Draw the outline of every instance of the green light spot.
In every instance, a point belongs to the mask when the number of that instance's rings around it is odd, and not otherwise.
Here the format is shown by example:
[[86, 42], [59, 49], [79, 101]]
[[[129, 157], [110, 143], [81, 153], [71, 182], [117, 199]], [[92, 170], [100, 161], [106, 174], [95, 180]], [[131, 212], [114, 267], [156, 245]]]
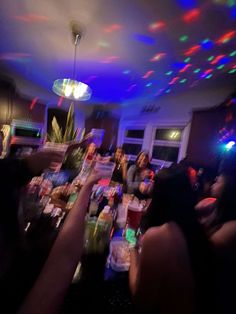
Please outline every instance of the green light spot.
[[232, 57], [236, 56], [236, 50], [232, 52], [228, 55], [231, 57]]
[[236, 69], [232, 69], [227, 73], [232, 74], [234, 74], [236, 71]]
[[186, 42], [187, 41], [189, 37], [187, 35], [183, 35], [179, 37], [179, 41], [182, 42]]
[[212, 76], [212, 74], [208, 74], [210, 75], [207, 75], [205, 79], [210, 79]]
[[189, 57], [185, 59], [184, 62], [187, 63], [192, 59]]
[[165, 73], [165, 75], [170, 76], [173, 72], [174, 71], [169, 71]]
[[179, 81], [181, 82], [179, 83], [183, 84], [188, 80], [185, 78]]
[[210, 56], [210, 57], [206, 60], [211, 61], [214, 59], [214, 56]]
[[198, 68], [194, 70], [194, 73], [199, 73], [200, 72], [200, 68]]
[[211, 39], [207, 38], [203, 40], [202, 43], [205, 44], [209, 42], [210, 40]]
[[216, 68], [219, 70], [223, 69], [224, 67], [223, 63], [222, 65], [220, 65]]
[[236, 3], [236, 1], [234, 0], [227, 0], [227, 6], [230, 7], [234, 6]]

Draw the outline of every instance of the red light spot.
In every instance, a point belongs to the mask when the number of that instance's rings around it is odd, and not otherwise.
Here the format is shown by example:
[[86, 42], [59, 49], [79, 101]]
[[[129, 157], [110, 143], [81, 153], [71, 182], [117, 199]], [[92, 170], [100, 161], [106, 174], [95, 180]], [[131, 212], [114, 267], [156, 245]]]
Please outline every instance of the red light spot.
[[184, 55], [186, 56], [190, 56], [196, 53], [200, 50], [201, 46], [200, 45], [196, 45], [191, 47], [186, 51], [185, 51]]
[[28, 58], [32, 55], [28, 53], [20, 53], [8, 52], [6, 53], [0, 54], [0, 60], [17, 60], [21, 59]]
[[110, 33], [121, 30], [122, 29], [122, 25], [118, 24], [113, 24], [109, 26], [104, 29], [104, 32], [109, 33]]
[[210, 74], [213, 70], [214, 69], [209, 69], [205, 71], [204, 74], [205, 75], [206, 75]]
[[187, 64], [178, 72], [180, 73], [184, 73], [188, 68], [192, 66], [191, 64]]
[[233, 120], [233, 116], [232, 112], [228, 112], [230, 113], [227, 113], [225, 120], [225, 122], [229, 122]]
[[46, 16], [33, 14], [27, 14], [23, 15], [19, 15], [13, 16], [13, 19], [23, 22], [33, 23], [36, 22], [44, 22], [49, 20], [50, 19]]
[[142, 78], [145, 79], [151, 76], [154, 72], [155, 71], [150, 70], [149, 72], [148, 70]]
[[150, 59], [151, 62], [156, 62], [161, 60], [166, 54], [167, 53], [160, 53], [156, 54], [153, 58]]
[[32, 110], [33, 110], [33, 109], [39, 98], [37, 97], [33, 99], [30, 105], [30, 108], [28, 109]]
[[221, 59], [225, 57], [225, 55], [220, 55], [216, 57], [212, 60], [211, 64], [214, 65], [218, 63]]
[[57, 106], [60, 107], [61, 107], [64, 97], [62, 96], [61, 96], [58, 101]]
[[194, 22], [197, 20], [198, 20], [198, 19], [200, 15], [200, 10], [195, 8], [196, 9], [193, 9], [187, 13], [183, 16], [183, 20], [185, 23], [189, 23]]
[[166, 27], [166, 23], [162, 21], [157, 21], [153, 23], [151, 23], [148, 27], [148, 29], [149, 31], [154, 33], [162, 30]]
[[236, 33], [236, 31], [231, 31], [229, 32], [228, 32], [221, 36], [216, 42], [218, 44], [223, 44], [229, 42], [231, 40], [232, 40]]
[[113, 62], [119, 59], [121, 57], [115, 56], [112, 56], [108, 57], [100, 62], [103, 63], [108, 64]]
[[174, 77], [169, 83], [169, 85], [172, 85], [178, 81], [180, 77]]

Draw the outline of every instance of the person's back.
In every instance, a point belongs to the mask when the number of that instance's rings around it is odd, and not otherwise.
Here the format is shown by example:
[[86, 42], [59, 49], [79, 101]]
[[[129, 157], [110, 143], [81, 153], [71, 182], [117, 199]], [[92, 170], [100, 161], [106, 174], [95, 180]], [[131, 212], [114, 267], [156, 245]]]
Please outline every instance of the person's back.
[[216, 257], [215, 261], [217, 266], [218, 282], [219, 289], [220, 293], [220, 298], [222, 309], [222, 313], [229, 314], [236, 312], [236, 304], [235, 297], [236, 289], [235, 285], [236, 281], [236, 271], [235, 267], [236, 263], [236, 220], [232, 220], [223, 224], [215, 233], [211, 235], [210, 240], [213, 246], [215, 253]]
[[146, 312], [152, 313], [158, 310], [160, 314], [179, 313], [194, 313], [203, 314], [218, 313], [215, 298], [213, 257], [211, 248], [202, 228], [198, 222], [194, 208], [194, 196], [188, 175], [185, 169], [172, 167], [171, 169], [163, 169], [157, 174], [154, 186], [152, 205], [150, 207], [146, 225], [148, 229], [144, 235], [143, 246], [140, 256], [133, 250], [131, 256], [130, 283], [131, 290], [140, 309], [142, 304]]
[[142, 313], [153, 313], [158, 312], [168, 314], [178, 313], [185, 314], [189, 314], [196, 313], [195, 286], [186, 241], [180, 228], [173, 222], [164, 224], [160, 227], [153, 227], [144, 234], [140, 264], [139, 282], [134, 286], [130, 288], [135, 296], [135, 300], [137, 305], [137, 309]]

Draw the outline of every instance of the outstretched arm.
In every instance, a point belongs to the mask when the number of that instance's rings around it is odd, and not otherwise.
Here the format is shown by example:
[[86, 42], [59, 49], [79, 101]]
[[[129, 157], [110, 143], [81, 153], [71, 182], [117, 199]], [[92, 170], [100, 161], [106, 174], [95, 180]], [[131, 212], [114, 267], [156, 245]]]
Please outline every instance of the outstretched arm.
[[49, 314], [58, 313], [68, 288], [71, 283], [74, 273], [82, 253], [83, 247], [83, 240], [85, 224], [85, 217], [91, 191], [94, 184], [99, 180], [100, 176], [96, 174], [92, 174], [82, 188], [75, 203], [66, 220], [58, 236], [47, 260], [34, 286], [25, 301], [20, 310], [20, 314], [42, 314], [40, 313]]

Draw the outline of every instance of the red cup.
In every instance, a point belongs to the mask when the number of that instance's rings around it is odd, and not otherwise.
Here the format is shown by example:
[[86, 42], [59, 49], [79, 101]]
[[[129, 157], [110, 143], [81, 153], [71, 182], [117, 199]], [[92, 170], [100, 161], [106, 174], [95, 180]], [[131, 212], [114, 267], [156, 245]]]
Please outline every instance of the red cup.
[[128, 227], [134, 230], [138, 230], [138, 229], [140, 226], [142, 215], [142, 208], [138, 207], [133, 207], [129, 205], [128, 204], [127, 217], [127, 223]]

